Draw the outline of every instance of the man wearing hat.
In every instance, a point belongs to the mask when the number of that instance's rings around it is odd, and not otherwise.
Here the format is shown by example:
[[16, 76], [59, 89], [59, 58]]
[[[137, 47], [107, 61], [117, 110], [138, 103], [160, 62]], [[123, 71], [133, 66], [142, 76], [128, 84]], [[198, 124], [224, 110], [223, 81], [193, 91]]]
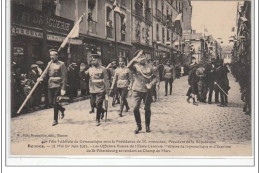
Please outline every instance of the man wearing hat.
[[[117, 67], [117, 60], [115, 59], [113, 59], [108, 65], [106, 68], [108, 72], [110, 82], [110, 86], [112, 86], [113, 79], [115, 75], [115, 71]], [[116, 85], [115, 84], [113, 91], [114, 95], [113, 96], [112, 106], [113, 106], [117, 103], [118, 105], [120, 102], [119, 93]]]
[[91, 57], [93, 66], [88, 69], [85, 73], [88, 75], [89, 75], [89, 82], [90, 96], [93, 104], [93, 102], [94, 102], [97, 109], [96, 116], [96, 125], [99, 126], [100, 124], [100, 119], [102, 119], [105, 111], [102, 106], [106, 95], [106, 97], [108, 97], [109, 89], [109, 83], [108, 74], [106, 68], [100, 65], [101, 63], [101, 56], [97, 54], [92, 54]]
[[159, 76], [158, 71], [154, 70], [151, 65], [147, 64], [146, 58], [147, 58], [145, 54], [144, 55], [143, 50], [138, 50], [135, 54], [133, 59], [129, 62], [128, 67], [133, 73], [135, 78], [133, 84], [132, 88], [133, 92], [133, 97], [135, 101], [134, 111], [135, 121], [136, 119], [137, 129], [135, 130], [135, 134], [137, 134], [142, 130], [141, 119], [140, 110], [139, 112], [141, 101], [144, 100], [145, 106], [145, 118], [146, 132], [151, 132], [150, 128], [151, 108], [150, 108], [152, 101], [152, 88], [159, 80]]
[[172, 85], [175, 78], [175, 70], [174, 65], [173, 67], [170, 63], [170, 60], [167, 60], [165, 66], [164, 65], [163, 75], [165, 82], [165, 96], [167, 96], [168, 92], [168, 83], [170, 87], [170, 95], [172, 95]]
[[43, 67], [44, 63], [41, 61], [36, 61], [36, 65], [38, 65], [37, 70], [38, 70], [38, 74], [41, 75], [43, 71]]
[[[48, 108], [49, 107], [48, 98], [48, 85], [47, 81], [44, 81], [40, 83], [38, 87], [39, 91], [39, 103], [41, 103], [41, 97], [43, 93], [45, 98], [44, 102], [45, 106], [46, 107]], [[37, 66], [38, 65], [37, 69], [39, 77], [40, 76], [42, 75], [44, 68], [44, 63], [41, 61], [36, 61]]]
[[126, 111], [127, 113], [130, 108], [127, 100], [128, 89], [130, 89], [132, 85], [132, 78], [131, 73], [127, 67], [126, 66], [126, 60], [122, 57], [120, 57], [119, 60], [119, 66], [115, 71], [115, 76], [113, 77], [113, 81], [111, 86], [111, 90], [113, 90], [116, 85], [118, 91], [120, 94], [121, 99], [120, 106], [120, 111], [119, 115], [120, 117], [124, 116], [122, 114], [124, 106], [126, 107]]
[[[65, 108], [62, 107], [59, 103], [57, 98], [61, 95], [65, 95], [66, 91], [64, 90], [66, 89], [67, 77], [66, 78], [67, 72], [66, 67], [64, 63], [64, 62], [58, 60], [58, 51], [54, 49], [50, 49], [49, 51], [50, 55], [50, 59], [52, 60], [52, 64], [50, 61], [51, 64], [45, 75], [44, 73], [44, 77], [48, 76], [48, 93], [49, 103], [53, 103], [54, 105], [54, 121], [52, 125], [53, 126], [57, 125], [58, 123], [58, 114], [60, 110], [62, 114], [61, 120], [62, 119], [64, 118], [64, 114]], [[40, 78], [38, 78], [39, 81], [43, 80]]]
[[[38, 65], [34, 64], [32, 64], [31, 67], [31, 69], [28, 73], [28, 79], [30, 79], [33, 83], [34, 84], [36, 83], [37, 79], [40, 75], [38, 73], [38, 69], [37, 71]], [[37, 105], [38, 107], [40, 103], [39, 91], [39, 88], [36, 88], [36, 89], [31, 97], [31, 100], [34, 100], [31, 105], [33, 107], [30, 109], [34, 109]]]

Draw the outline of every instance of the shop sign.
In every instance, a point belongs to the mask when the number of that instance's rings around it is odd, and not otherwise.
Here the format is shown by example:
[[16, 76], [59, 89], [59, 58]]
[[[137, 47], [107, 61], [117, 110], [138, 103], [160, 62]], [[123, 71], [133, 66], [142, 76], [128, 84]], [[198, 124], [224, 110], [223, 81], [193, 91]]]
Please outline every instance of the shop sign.
[[25, 26], [29, 26], [38, 28], [43, 29], [44, 27], [44, 21], [46, 21], [46, 25], [45, 25], [47, 30], [59, 33], [63, 33], [68, 34], [73, 27], [74, 23], [74, 21], [58, 16], [54, 15], [46, 17], [41, 11], [24, 6], [20, 5], [14, 5], [14, 9], [10, 10], [12, 11], [12, 21], [16, 24], [17, 24]]
[[40, 32], [29, 29], [22, 28], [18, 27], [13, 27], [15, 26], [11, 27], [11, 33], [12, 35], [19, 34], [17, 35], [22, 35], [38, 38], [43, 38], [43, 34]]
[[24, 53], [24, 51], [22, 47], [14, 47], [14, 55], [23, 55]]
[[[43, 38], [43, 34], [44, 33], [40, 32], [30, 29], [24, 28], [13, 26], [11, 28], [11, 35], [22, 35], [31, 37], [38, 38], [42, 39]], [[52, 41], [62, 42], [65, 38], [64, 36], [55, 35], [51, 34], [47, 34], [47, 40]], [[71, 39], [70, 42], [72, 44], [78, 45], [82, 44], [82, 40], [76, 39]]]
[[[47, 34], [47, 40], [51, 41], [62, 42], [64, 42], [62, 41], [66, 38], [64, 36], [60, 36], [51, 34]], [[70, 39], [70, 43], [76, 45], [81, 45], [82, 44], [82, 40], [76, 39]]]

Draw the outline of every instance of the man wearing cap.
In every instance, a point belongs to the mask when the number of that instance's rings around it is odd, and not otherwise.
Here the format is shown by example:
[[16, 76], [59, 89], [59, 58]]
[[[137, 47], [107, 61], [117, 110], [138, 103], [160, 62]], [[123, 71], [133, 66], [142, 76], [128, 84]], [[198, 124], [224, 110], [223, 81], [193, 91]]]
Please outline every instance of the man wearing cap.
[[[115, 75], [115, 71], [117, 67], [117, 60], [115, 59], [113, 59], [108, 65], [106, 68], [107, 69], [110, 81], [110, 85], [112, 86], [113, 79]], [[112, 106], [113, 106], [117, 103], [118, 105], [120, 102], [119, 93], [116, 85], [115, 84], [113, 91], [114, 95], [113, 96]]]
[[97, 54], [92, 54], [91, 57], [93, 66], [88, 69], [85, 73], [88, 75], [89, 75], [89, 82], [90, 96], [93, 104], [94, 101], [95, 103], [95, 107], [97, 108], [96, 117], [96, 125], [99, 126], [100, 124], [100, 119], [102, 119], [105, 111], [102, 106], [104, 101], [105, 97], [108, 97], [109, 89], [109, 83], [108, 74], [106, 68], [100, 65], [101, 63], [101, 56]]
[[36, 61], [36, 65], [38, 65], [37, 70], [38, 70], [38, 74], [41, 75], [43, 71], [43, 67], [44, 63], [41, 61]]
[[[34, 84], [36, 83], [37, 79], [40, 75], [39, 76], [38, 71], [37, 69], [38, 65], [34, 64], [31, 65], [31, 69], [28, 73], [28, 79], [30, 79], [33, 83]], [[31, 98], [32, 101], [33, 99], [32, 105], [31, 103], [32, 108], [30, 109], [36, 108], [34, 107], [39, 106], [40, 102], [39, 92], [39, 88], [36, 88]]]
[[[58, 124], [58, 114], [60, 110], [62, 114], [62, 119], [64, 118], [64, 114], [65, 108], [64, 108], [58, 103], [58, 99], [57, 98], [61, 95], [65, 95], [66, 91], [65, 92], [66, 87], [67, 79], [66, 75], [67, 73], [66, 67], [64, 63], [64, 62], [58, 60], [58, 51], [54, 49], [50, 49], [52, 50], [49, 50], [50, 55], [50, 59], [52, 60], [51, 64], [46, 74], [44, 74], [43, 78], [47, 76], [49, 78], [48, 81], [48, 93], [49, 103], [53, 103], [54, 105], [54, 121], [52, 125], [54, 126]], [[42, 81], [41, 77], [40, 79], [39, 77], [38, 80]]]
[[165, 96], [167, 96], [168, 92], [168, 83], [170, 87], [170, 95], [172, 95], [172, 85], [175, 78], [175, 70], [174, 65], [173, 67], [170, 63], [170, 60], [167, 60], [166, 63], [165, 67], [164, 65], [163, 75], [165, 82]]
[[128, 89], [130, 90], [132, 85], [132, 78], [131, 73], [127, 67], [126, 66], [126, 60], [122, 57], [120, 57], [119, 60], [119, 66], [120, 67], [116, 68], [114, 78], [113, 76], [113, 81], [111, 86], [111, 90], [113, 90], [115, 87], [116, 86], [118, 91], [120, 94], [121, 99], [120, 106], [120, 111], [119, 116], [122, 117], [122, 114], [124, 106], [126, 107], [126, 112], [128, 112], [130, 108], [129, 107], [127, 99]]
[[145, 106], [145, 118], [146, 132], [151, 132], [150, 128], [151, 108], [150, 108], [152, 100], [152, 94], [151, 90], [154, 85], [159, 81], [159, 75], [157, 71], [152, 68], [152, 66], [148, 64], [147, 63], [145, 54], [143, 54], [143, 50], [138, 50], [135, 54], [133, 59], [129, 62], [128, 67], [133, 73], [135, 78], [133, 84], [132, 88], [133, 92], [133, 97], [135, 101], [134, 111], [135, 121], [136, 119], [137, 129], [135, 130], [135, 134], [137, 134], [142, 130], [141, 119], [140, 110], [139, 112], [141, 101], [144, 100]]

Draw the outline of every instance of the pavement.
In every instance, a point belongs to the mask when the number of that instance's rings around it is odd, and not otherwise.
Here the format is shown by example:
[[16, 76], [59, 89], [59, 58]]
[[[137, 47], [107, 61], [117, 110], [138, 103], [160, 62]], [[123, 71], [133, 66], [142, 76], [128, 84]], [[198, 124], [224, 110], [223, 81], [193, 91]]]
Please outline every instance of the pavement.
[[[95, 114], [89, 114], [90, 108], [89, 100], [82, 100], [65, 106], [66, 110], [64, 119], [60, 120], [58, 126], [51, 126], [53, 121], [53, 109], [48, 109], [42, 110], [12, 118], [10, 122], [11, 128], [10, 136], [11, 144], [11, 153], [14, 154], [44, 155], [48, 154], [61, 155], [85, 155], [89, 154], [100, 155], [146, 155], [153, 156], [157, 155], [168, 156], [252, 156], [251, 133], [251, 125], [252, 119], [250, 115], [245, 115], [242, 110], [243, 104], [239, 90], [239, 85], [235, 81], [232, 75], [229, 74], [230, 86], [228, 107], [218, 107], [216, 103], [211, 104], [201, 103], [197, 106], [187, 103], [186, 98], [186, 94], [188, 87], [187, 76], [182, 77], [174, 81], [173, 90], [173, 95], [164, 96], [164, 82], [161, 83], [160, 94], [160, 99], [152, 104], [151, 133], [145, 133], [144, 114], [143, 105], [141, 111], [143, 130], [138, 134], [133, 134], [136, 127], [133, 111], [133, 102], [132, 97], [128, 98], [131, 111], [123, 113], [123, 117], [118, 116], [119, 105], [111, 107], [111, 100], [109, 100], [109, 105], [108, 118], [107, 122], [101, 121], [101, 126], [96, 127]], [[112, 145], [114, 139], [116, 148], [140, 148], [137, 146], [130, 146], [130, 142], [142, 144], [149, 148], [149, 144], [154, 144], [150, 148], [163, 147], [165, 151], [163, 149], [152, 151], [144, 150], [143, 152], [139, 151], [126, 151], [123, 153], [118, 153], [108, 150], [108, 151], [86, 150], [89, 147], [93, 149], [102, 148], [101, 144], [107, 143]], [[88, 143], [88, 146], [81, 147], [75, 145], [73, 150], [68, 144], [70, 150], [66, 150], [61, 146], [57, 146], [58, 140], [63, 140], [62, 144], [78, 143], [72, 140], [80, 140], [80, 144]], [[41, 143], [47, 145], [48, 149], [39, 149]], [[95, 145], [89, 145], [89, 141], [95, 141]], [[107, 150], [115, 147], [107, 146]], [[36, 147], [31, 149], [29, 145]], [[121, 147], [120, 143], [126, 145]]]

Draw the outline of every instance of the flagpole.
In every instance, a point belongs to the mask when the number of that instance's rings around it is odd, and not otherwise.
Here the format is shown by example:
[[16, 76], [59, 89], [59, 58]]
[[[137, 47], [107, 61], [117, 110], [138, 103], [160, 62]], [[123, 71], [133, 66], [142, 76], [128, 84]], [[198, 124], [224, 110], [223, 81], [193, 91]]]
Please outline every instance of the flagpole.
[[[81, 17], [76, 23], [73, 27], [72, 29], [65, 39], [62, 43], [58, 50], [59, 53], [61, 49], [66, 45], [68, 40], [69, 40], [71, 34], [72, 35], [74, 33], [75, 29], [79, 23], [80, 23], [82, 19], [85, 14], [85, 12]], [[37, 80], [36, 84], [34, 86], [24, 101], [20, 107], [17, 112], [17, 114], [19, 114], [31, 96], [38, 85], [39, 85], [40, 81], [41, 80]], [[49, 68], [53, 61], [51, 60], [48, 64], [41, 76], [38, 78], [42, 79]]]

